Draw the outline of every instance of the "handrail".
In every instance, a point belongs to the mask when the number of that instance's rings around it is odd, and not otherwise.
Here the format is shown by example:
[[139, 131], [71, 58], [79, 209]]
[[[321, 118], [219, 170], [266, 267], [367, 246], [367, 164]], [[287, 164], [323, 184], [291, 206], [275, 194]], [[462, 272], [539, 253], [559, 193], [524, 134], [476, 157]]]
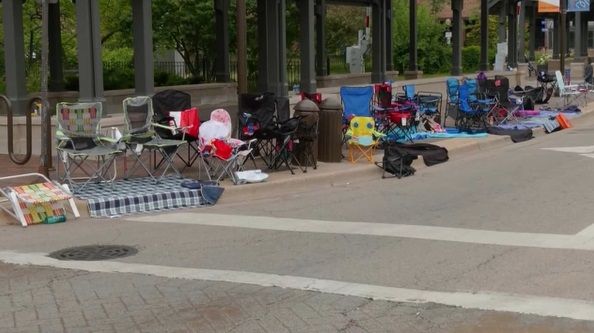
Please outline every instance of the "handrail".
[[31, 112], [31, 108], [27, 109], [26, 118], [26, 152], [24, 157], [20, 159], [17, 156], [14, 152], [13, 117], [12, 103], [8, 97], [4, 95], [0, 95], [0, 99], [6, 104], [7, 108], [7, 134], [8, 152], [10, 160], [16, 164], [20, 165], [24, 165], [30, 160], [32, 153], [32, 131]]

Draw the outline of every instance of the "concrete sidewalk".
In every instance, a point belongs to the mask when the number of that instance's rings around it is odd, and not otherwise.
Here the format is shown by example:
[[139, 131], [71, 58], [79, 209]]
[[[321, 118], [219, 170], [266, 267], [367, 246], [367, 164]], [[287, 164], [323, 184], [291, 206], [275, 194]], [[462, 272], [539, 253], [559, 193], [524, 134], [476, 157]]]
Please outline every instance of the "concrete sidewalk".
[[[230, 203], [242, 201], [247, 197], [251, 198], [264, 196], [274, 190], [279, 190], [293, 186], [301, 186], [343, 183], [355, 178], [365, 178], [369, 179], [381, 177], [382, 170], [370, 162], [363, 161], [354, 164], [344, 159], [339, 163], [329, 163], [319, 162], [317, 169], [307, 167], [307, 173], [303, 173], [297, 168], [293, 176], [288, 170], [269, 172], [269, 178], [263, 183], [235, 185], [226, 180], [221, 183], [225, 188], [225, 192], [221, 199], [220, 203]], [[509, 136], [489, 135], [483, 138], [453, 138], [431, 141], [431, 143], [444, 147], [448, 150], [451, 159], [462, 155], [513, 144]], [[38, 172], [38, 164], [39, 158], [34, 156], [27, 164], [21, 166], [12, 163], [7, 155], [1, 155], [0, 160], [0, 177], [32, 172]], [[582, 107], [582, 115], [572, 120], [574, 124], [578, 124], [586, 118], [594, 115], [594, 102]], [[197, 178], [198, 172], [194, 167], [185, 169], [184, 176], [191, 178]], [[420, 158], [413, 162], [414, 169], [420, 170], [426, 167]], [[535, 138], [546, 134], [543, 128], [537, 128], [533, 130]], [[81, 214], [86, 215], [86, 202], [80, 202]], [[384, 152], [380, 150], [376, 154], [376, 160], [380, 162]], [[50, 176], [56, 177], [55, 170]], [[2, 187], [8, 184], [0, 184]], [[249, 161], [248, 167], [252, 165]]]

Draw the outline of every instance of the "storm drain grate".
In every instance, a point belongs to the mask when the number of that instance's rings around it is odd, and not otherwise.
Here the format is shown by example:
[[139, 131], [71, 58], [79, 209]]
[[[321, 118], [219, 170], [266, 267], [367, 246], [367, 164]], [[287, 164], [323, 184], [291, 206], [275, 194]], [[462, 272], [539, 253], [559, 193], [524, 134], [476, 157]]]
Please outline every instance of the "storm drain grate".
[[121, 245], [91, 245], [89, 246], [84, 246], [68, 248], [56, 251], [49, 254], [49, 257], [60, 260], [69, 260], [92, 261], [120, 258], [130, 256], [135, 254], [139, 251], [133, 247]]

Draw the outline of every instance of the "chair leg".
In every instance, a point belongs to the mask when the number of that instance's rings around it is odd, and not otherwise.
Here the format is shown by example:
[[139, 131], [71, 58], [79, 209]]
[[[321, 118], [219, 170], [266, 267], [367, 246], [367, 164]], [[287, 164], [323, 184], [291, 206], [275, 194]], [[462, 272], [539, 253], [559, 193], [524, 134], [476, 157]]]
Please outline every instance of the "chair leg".
[[142, 159], [142, 154], [146, 148], [144, 147], [138, 152], [134, 149], [133, 149], [129, 147], [127, 148], [132, 151], [132, 155], [134, 159], [134, 163], [133, 164], [130, 168], [126, 170], [124, 177], [124, 179], [128, 179], [129, 175], [135, 171], [139, 164], [152, 179], [156, 184], [157, 180], [153, 174], [147, 166], [142, 162], [141, 157]]
[[175, 150], [170, 153], [171, 154], [167, 153], [166, 149], [162, 147], [159, 147], [158, 149], [163, 158], [165, 165], [165, 167], [158, 179], [157, 182], [160, 182], [170, 168], [174, 171], [178, 178], [183, 178], [179, 170], [175, 167], [173, 158], [176, 154], [179, 148], [179, 146], [177, 146]]
[[19, 221], [23, 227], [27, 227], [27, 223], [24, 215], [19, 202], [18, 198], [15, 193], [11, 191], [8, 195], [10, 200], [13, 207], [13, 211], [16, 217]]

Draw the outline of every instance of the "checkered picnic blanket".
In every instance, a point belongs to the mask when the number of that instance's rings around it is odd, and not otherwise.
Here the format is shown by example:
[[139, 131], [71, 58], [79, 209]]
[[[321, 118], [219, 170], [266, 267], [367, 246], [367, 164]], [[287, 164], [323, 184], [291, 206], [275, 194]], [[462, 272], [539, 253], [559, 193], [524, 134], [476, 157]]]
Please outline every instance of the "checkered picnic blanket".
[[91, 217], [110, 217], [129, 214], [139, 213], [162, 210], [168, 210], [189, 207], [198, 207], [204, 205], [205, 203], [199, 190], [191, 190], [181, 186], [182, 179], [171, 177], [164, 177], [160, 183], [156, 184], [148, 177], [125, 180], [118, 180], [112, 186], [105, 184], [89, 184], [79, 193], [75, 194], [77, 198], [83, 199], [88, 201], [89, 212]]

